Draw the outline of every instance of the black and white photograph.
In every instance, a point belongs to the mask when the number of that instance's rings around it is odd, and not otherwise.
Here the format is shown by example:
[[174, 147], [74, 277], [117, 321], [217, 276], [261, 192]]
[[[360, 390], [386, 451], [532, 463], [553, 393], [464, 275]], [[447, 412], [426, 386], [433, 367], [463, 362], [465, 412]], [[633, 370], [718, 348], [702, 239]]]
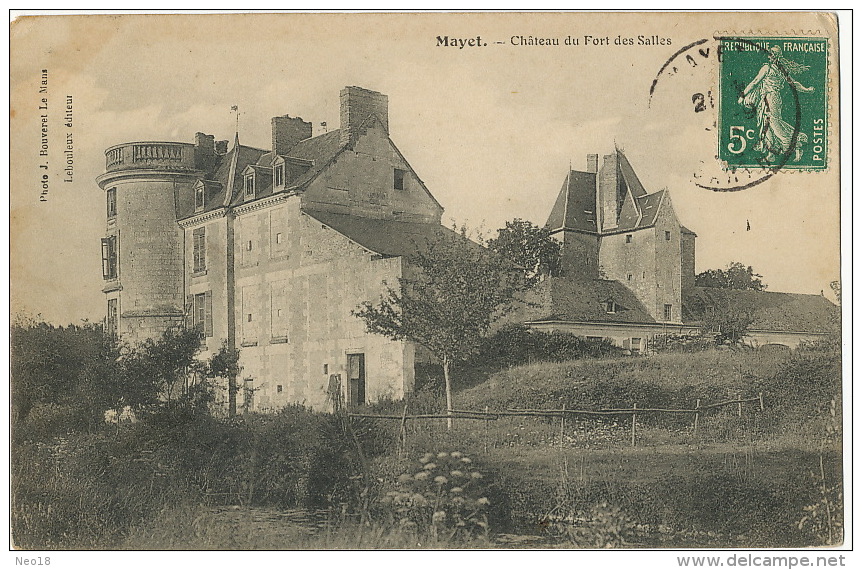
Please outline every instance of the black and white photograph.
[[849, 169], [844, 117], [847, 14], [812, 12], [21, 13], [10, 16], [10, 433], [10, 549], [16, 564], [63, 566], [67, 551], [140, 551], [573, 550], [603, 561], [610, 551], [661, 551], [666, 567], [704, 566], [844, 566], [851, 545]]

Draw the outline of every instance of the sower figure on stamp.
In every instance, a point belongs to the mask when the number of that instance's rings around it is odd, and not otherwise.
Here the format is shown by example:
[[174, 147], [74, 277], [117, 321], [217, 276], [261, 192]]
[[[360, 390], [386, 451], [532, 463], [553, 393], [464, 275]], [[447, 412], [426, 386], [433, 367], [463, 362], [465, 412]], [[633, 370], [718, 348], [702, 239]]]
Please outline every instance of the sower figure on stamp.
[[[789, 152], [793, 137], [794, 127], [782, 118], [782, 104], [781, 89], [787, 81], [800, 92], [811, 93], [815, 88], [803, 86], [791, 76], [806, 71], [810, 67], [792, 61], [783, 57], [781, 47], [774, 46], [769, 49], [769, 60], [761, 68], [756, 76], [746, 87], [739, 98], [738, 103], [756, 111], [759, 134], [759, 139], [755, 149], [766, 154], [766, 160], [771, 162], [777, 157]], [[805, 133], [799, 132], [796, 140], [794, 161], [798, 162], [802, 157], [802, 144], [809, 140]]]

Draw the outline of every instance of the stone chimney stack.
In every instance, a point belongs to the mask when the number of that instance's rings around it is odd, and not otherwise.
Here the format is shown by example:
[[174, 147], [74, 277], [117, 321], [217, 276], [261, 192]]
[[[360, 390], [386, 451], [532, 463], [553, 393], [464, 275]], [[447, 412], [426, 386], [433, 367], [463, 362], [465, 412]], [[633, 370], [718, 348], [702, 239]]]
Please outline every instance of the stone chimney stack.
[[195, 135], [194, 159], [195, 168], [201, 170], [208, 171], [214, 166], [216, 157], [214, 136], [205, 134], [198, 131]]
[[606, 231], [611, 229], [615, 229], [618, 225], [618, 205], [619, 169], [617, 153], [608, 155], [604, 155], [601, 170], [598, 172], [596, 180], [597, 188], [597, 200], [601, 213], [602, 226], [599, 231]]
[[348, 86], [341, 90], [340, 97], [341, 144], [353, 143], [359, 134], [360, 128], [369, 116], [375, 115], [381, 122], [386, 133], [388, 134], [388, 97], [381, 93], [354, 86]]
[[292, 118], [288, 115], [273, 117], [271, 121], [272, 127], [272, 150], [275, 155], [286, 155], [298, 142], [312, 137], [312, 123], [303, 121], [301, 117], [296, 117]]
[[594, 173], [594, 174], [598, 172], [598, 168], [599, 156], [598, 154], [587, 154], [586, 159], [586, 172], [590, 173]]

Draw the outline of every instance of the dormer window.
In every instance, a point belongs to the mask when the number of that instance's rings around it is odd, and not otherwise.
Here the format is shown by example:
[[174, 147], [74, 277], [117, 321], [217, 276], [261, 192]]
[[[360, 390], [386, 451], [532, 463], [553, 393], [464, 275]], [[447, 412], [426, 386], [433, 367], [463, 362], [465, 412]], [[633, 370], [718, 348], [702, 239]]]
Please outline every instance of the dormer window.
[[284, 176], [284, 164], [279, 164], [274, 167], [274, 186], [279, 187], [283, 186], [285, 181]]
[[625, 238], [625, 243], [630, 244], [628, 243], [632, 243], [633, 240], [633, 236], [631, 234], [627, 234]]
[[255, 184], [254, 173], [252, 172], [244, 176], [244, 182], [245, 198], [253, 198], [255, 193]]
[[205, 204], [205, 187], [202, 183], [195, 186], [195, 211], [203, 211]]
[[606, 313], [611, 314], [615, 314], [620, 308], [620, 306], [612, 300], [607, 300], [605, 303], [605, 307]]

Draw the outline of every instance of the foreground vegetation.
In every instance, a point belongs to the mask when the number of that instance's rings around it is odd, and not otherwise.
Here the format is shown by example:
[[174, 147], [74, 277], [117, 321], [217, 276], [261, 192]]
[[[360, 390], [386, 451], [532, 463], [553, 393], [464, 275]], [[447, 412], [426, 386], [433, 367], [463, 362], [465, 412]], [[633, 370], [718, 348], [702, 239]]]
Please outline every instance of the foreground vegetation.
[[[316, 413], [296, 405], [276, 414], [215, 418], [199, 393], [188, 390], [173, 400], [141, 409], [138, 423], [106, 424], [98, 417], [99, 403], [88, 404], [83, 382], [99, 380], [98, 349], [84, 349], [101, 336], [76, 328], [71, 336], [43, 328], [31, 333], [53, 347], [54, 358], [19, 359], [13, 383], [23, 378], [34, 395], [13, 414], [12, 481], [12, 526], [16, 547], [32, 549], [137, 548], [173, 549], [486, 547], [491, 546], [636, 547], [790, 547], [841, 543], [840, 359], [825, 347], [778, 354], [724, 349], [626, 358], [605, 345], [551, 337], [535, 337], [536, 351], [558, 361], [518, 365], [536, 356], [529, 351], [505, 362], [488, 346], [473, 365], [485, 375], [462, 373], [454, 395], [457, 408], [503, 410], [510, 407], [542, 408], [665, 407], [691, 408], [698, 398], [706, 403], [763, 393], [765, 410], [754, 404], [704, 414], [695, 433], [690, 416], [641, 416], [637, 447], [630, 446], [628, 419], [561, 421], [538, 418], [505, 418], [494, 421], [457, 420], [450, 431], [442, 420], [401, 423]], [[430, 368], [425, 385], [406, 402], [382, 402], [364, 411], [375, 413], [437, 412], [445, 409], [445, 397]], [[51, 394], [45, 378], [67, 379]], [[501, 362], [505, 368], [489, 375], [488, 362]], [[512, 330], [514, 346], [525, 346]]]

